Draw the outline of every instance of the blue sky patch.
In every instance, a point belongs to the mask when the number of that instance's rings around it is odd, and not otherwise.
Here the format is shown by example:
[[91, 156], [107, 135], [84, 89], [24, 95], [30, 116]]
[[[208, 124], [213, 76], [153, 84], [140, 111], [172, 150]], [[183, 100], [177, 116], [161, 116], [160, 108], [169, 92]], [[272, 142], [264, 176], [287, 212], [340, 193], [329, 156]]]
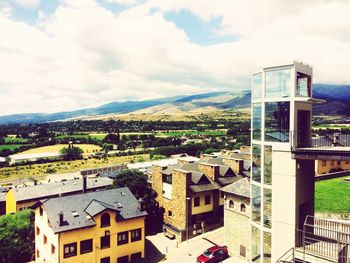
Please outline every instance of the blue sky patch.
[[230, 35], [224, 36], [218, 35], [214, 32], [221, 27], [222, 17], [214, 17], [208, 21], [204, 21], [197, 17], [187, 10], [182, 10], [179, 12], [168, 12], [163, 16], [168, 21], [175, 23], [176, 26], [184, 30], [189, 38], [192, 42], [201, 45], [211, 45], [229, 42], [233, 41], [238, 40], [237, 36]]

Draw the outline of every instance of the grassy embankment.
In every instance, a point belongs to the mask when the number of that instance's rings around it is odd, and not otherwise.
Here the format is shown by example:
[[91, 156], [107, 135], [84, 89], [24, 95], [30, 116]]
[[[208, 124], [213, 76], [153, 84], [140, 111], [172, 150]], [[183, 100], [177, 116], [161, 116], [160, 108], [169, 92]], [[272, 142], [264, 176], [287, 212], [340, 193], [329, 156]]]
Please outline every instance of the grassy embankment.
[[[65, 147], [69, 147], [68, 146], [67, 144], [58, 144], [54, 145], [39, 147], [27, 150], [20, 153], [18, 154], [30, 154], [43, 153], [47, 153], [58, 152]], [[101, 149], [101, 147], [91, 144], [74, 144], [74, 146], [81, 148], [84, 152], [85, 153], [91, 153], [102, 150]]]
[[89, 168], [99, 167], [115, 165], [115, 164], [128, 162], [133, 161], [138, 161], [149, 160], [149, 154], [143, 154], [139, 155], [116, 157], [109, 157], [106, 159], [97, 159], [93, 158], [73, 161], [62, 161], [50, 163], [15, 166], [13, 167], [0, 168], [0, 184], [2, 180], [3, 181], [11, 180], [29, 177], [33, 177], [42, 178], [43, 175], [55, 173], [66, 173], [80, 171], [78, 170]]
[[338, 178], [332, 179], [316, 182], [315, 187], [315, 208], [316, 212], [326, 213], [349, 214], [350, 212], [350, 183], [343, 180], [347, 177], [342, 177]]

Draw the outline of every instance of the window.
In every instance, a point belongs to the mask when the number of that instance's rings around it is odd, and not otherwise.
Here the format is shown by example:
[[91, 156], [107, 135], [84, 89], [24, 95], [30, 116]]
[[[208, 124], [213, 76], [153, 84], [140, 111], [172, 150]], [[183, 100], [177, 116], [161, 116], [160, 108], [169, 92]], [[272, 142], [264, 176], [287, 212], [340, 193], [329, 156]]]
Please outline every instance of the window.
[[246, 212], [246, 206], [243, 204], [242, 203], [240, 208], [241, 212]]
[[257, 144], [253, 144], [252, 155], [252, 177], [253, 181], [260, 182], [261, 182], [261, 146]]
[[341, 161], [337, 161], [337, 165], [341, 165]]
[[282, 70], [278, 70], [270, 71], [266, 72], [265, 78], [266, 94], [266, 98], [282, 98], [289, 97], [291, 84], [291, 73], [290, 69], [286, 69]]
[[349, 161], [347, 160], [346, 159], [345, 164], [349, 164]]
[[324, 160], [322, 160], [322, 166], [326, 166], [326, 161]]
[[83, 254], [88, 253], [93, 251], [93, 240], [91, 239], [87, 239], [89, 240], [84, 240], [80, 242], [80, 254]]
[[225, 196], [224, 192], [221, 191], [221, 198], [224, 198]]
[[289, 119], [290, 109], [290, 102], [269, 102], [265, 104], [265, 141], [289, 142], [289, 133], [290, 123]]
[[199, 197], [195, 197], [194, 200], [194, 207], [196, 207], [200, 206], [200, 198]]
[[102, 236], [100, 239], [101, 245], [101, 249], [109, 248], [110, 246], [110, 237], [109, 235], [107, 236]]
[[240, 256], [245, 257], [246, 257], [246, 247], [242, 245], [240, 245]]
[[106, 258], [101, 258], [100, 261], [100, 263], [110, 263], [110, 257], [104, 257]]
[[43, 208], [41, 206], [39, 209], [40, 216], [43, 216]]
[[305, 74], [298, 72], [297, 75], [297, 82], [296, 91], [296, 95], [301, 96], [310, 96], [310, 95], [311, 77]]
[[172, 217], [172, 211], [169, 210], [168, 213], [168, 217]]
[[253, 117], [252, 115], [253, 120], [252, 125], [253, 139], [256, 140], [261, 140], [261, 133], [262, 115], [262, 107], [261, 103], [255, 103], [257, 104], [253, 104]]
[[252, 256], [251, 261], [254, 262], [260, 262], [260, 255], [261, 257], [260, 248], [260, 229], [256, 228], [257, 227], [252, 226], [251, 231], [251, 254]]
[[262, 97], [262, 73], [258, 73], [258, 74], [253, 75], [253, 99], [261, 99]]
[[129, 242], [128, 239], [128, 231], [124, 231], [126, 232], [122, 232], [118, 233], [117, 242], [118, 246], [119, 245], [127, 244]]
[[40, 235], [40, 228], [36, 226], [36, 235]]
[[47, 244], [47, 238], [45, 234], [43, 237], [43, 243], [46, 244]]
[[172, 175], [168, 175], [164, 174], [162, 176], [163, 183], [173, 184], [172, 183]]
[[51, 246], [51, 254], [55, 254], [55, 247], [52, 243]]
[[334, 166], [334, 160], [331, 160], [330, 163], [331, 166]]
[[64, 247], [64, 258], [68, 258], [74, 256], [78, 255], [77, 254], [77, 243], [75, 242], [73, 243], [65, 244]]
[[38, 249], [36, 251], [36, 257], [39, 258], [40, 257], [40, 253]]
[[103, 215], [102, 213], [101, 220], [101, 228], [110, 226], [110, 215], [108, 213], [104, 213]]
[[129, 261], [129, 260], [128, 256], [124, 256], [122, 257], [118, 257], [117, 262], [118, 263], [128, 263]]
[[142, 253], [140, 252], [132, 254], [131, 255], [131, 261], [136, 261], [141, 259], [142, 257]]
[[136, 241], [141, 240], [141, 236], [142, 232], [140, 227], [139, 229], [132, 230], [130, 231], [131, 233], [131, 242], [132, 242]]
[[272, 146], [264, 146], [264, 184], [272, 185]]
[[252, 217], [251, 215], [252, 221], [253, 221], [259, 224], [260, 224], [260, 222], [261, 214], [260, 216], [261, 210], [261, 191], [260, 187], [253, 184], [252, 185]]
[[229, 208], [234, 208], [234, 204], [233, 200], [229, 200]]
[[205, 198], [205, 204], [207, 205], [211, 203], [211, 196], [210, 195], [206, 195]]
[[263, 210], [264, 222], [264, 226], [270, 228], [271, 228], [271, 224], [272, 204], [272, 190], [270, 189], [265, 189], [267, 188], [263, 189], [264, 199]]
[[271, 234], [267, 232], [263, 232], [263, 262], [270, 263], [271, 263]]

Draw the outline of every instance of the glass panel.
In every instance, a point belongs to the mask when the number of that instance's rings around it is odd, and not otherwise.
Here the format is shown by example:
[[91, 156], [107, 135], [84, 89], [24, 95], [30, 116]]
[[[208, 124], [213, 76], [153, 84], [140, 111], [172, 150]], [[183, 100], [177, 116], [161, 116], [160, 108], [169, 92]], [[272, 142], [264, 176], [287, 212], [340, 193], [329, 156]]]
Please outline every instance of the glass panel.
[[301, 96], [305, 96], [309, 97], [310, 95], [311, 77], [305, 74], [297, 72], [297, 82], [296, 91], [296, 95]]
[[289, 122], [290, 102], [270, 102], [265, 104], [265, 141], [289, 142]]
[[266, 189], [265, 187], [264, 192], [264, 203], [263, 207], [264, 225], [266, 227], [271, 228], [271, 224], [272, 224], [271, 220], [272, 208], [272, 190], [270, 189]]
[[263, 250], [263, 263], [271, 263], [271, 234], [267, 232], [264, 232], [263, 237], [264, 241]]
[[264, 184], [272, 185], [272, 146], [264, 146]]
[[257, 182], [261, 182], [261, 146], [256, 144], [253, 144], [253, 148], [252, 153], [253, 151], [252, 160], [252, 180]]
[[261, 214], [261, 188], [258, 186], [252, 184], [252, 221], [256, 222], [256, 223], [260, 224]]
[[257, 104], [253, 104], [253, 128], [252, 126], [253, 134], [253, 139], [257, 140], [261, 140], [261, 132], [262, 114], [262, 107], [261, 103]]
[[258, 74], [253, 75], [253, 99], [261, 99], [262, 97], [262, 73], [258, 73]]
[[270, 71], [266, 72], [265, 78], [266, 80], [266, 85], [265, 83], [266, 91], [266, 98], [281, 98], [288, 97], [290, 96], [291, 78], [291, 73], [290, 69], [284, 69], [286, 70]]
[[260, 262], [260, 229], [256, 228], [257, 227], [252, 226], [252, 240], [251, 245], [252, 245], [251, 249], [252, 253], [252, 262], [256, 262], [256, 263]]

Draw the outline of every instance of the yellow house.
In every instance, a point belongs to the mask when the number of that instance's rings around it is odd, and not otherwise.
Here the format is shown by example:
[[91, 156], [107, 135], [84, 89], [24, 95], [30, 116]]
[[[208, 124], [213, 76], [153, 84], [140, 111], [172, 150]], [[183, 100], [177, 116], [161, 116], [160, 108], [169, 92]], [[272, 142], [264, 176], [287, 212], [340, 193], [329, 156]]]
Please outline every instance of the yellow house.
[[350, 170], [350, 162], [347, 160], [317, 160], [315, 161], [316, 165], [316, 174], [318, 175], [330, 173], [333, 171]]
[[35, 210], [35, 258], [36, 262], [49, 262], [76, 263], [80, 262], [89, 263], [107, 263], [111, 262], [116, 263], [138, 262], [145, 257], [145, 226], [144, 222], [147, 214], [144, 210], [143, 203], [137, 200], [127, 187], [107, 190], [49, 199], [48, 200], [39, 202], [34, 206]]
[[108, 178], [87, 178], [85, 175], [83, 178], [51, 183], [45, 184], [39, 184], [31, 186], [23, 187], [13, 188], [6, 193], [6, 214], [14, 213], [24, 209], [31, 208], [32, 204], [33, 205], [40, 200], [62, 196], [77, 194], [84, 192], [94, 191], [104, 189], [108, 186], [113, 185], [113, 180]]

